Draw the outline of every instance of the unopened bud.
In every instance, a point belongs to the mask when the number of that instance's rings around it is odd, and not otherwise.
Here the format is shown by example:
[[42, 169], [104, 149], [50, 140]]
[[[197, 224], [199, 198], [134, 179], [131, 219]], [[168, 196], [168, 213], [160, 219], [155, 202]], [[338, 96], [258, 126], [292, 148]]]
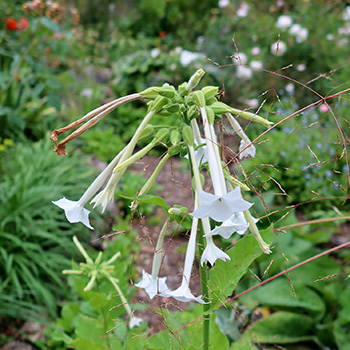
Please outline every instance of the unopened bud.
[[213, 125], [214, 124], [215, 114], [211, 107], [206, 106], [205, 108], [207, 116], [207, 117], [209, 124]]
[[155, 111], [153, 112], [157, 113], [162, 110], [162, 109], [169, 101], [168, 99], [162, 96], [159, 96], [149, 105], [150, 111]]
[[158, 87], [151, 87], [146, 89], [139, 93], [143, 96], [143, 97], [147, 99], [152, 100], [156, 99], [158, 97], [160, 88]]
[[214, 86], [207, 86], [201, 89], [204, 95], [206, 100], [208, 100], [214, 98], [218, 95], [219, 88]]
[[192, 129], [189, 125], [185, 125], [182, 130], [183, 140], [189, 144], [189, 145], [193, 147], [195, 146], [194, 142], [194, 138], [193, 134]]
[[193, 93], [193, 100], [196, 105], [200, 108], [205, 107], [206, 104], [204, 95], [202, 91], [196, 91], [194, 92]]
[[181, 136], [180, 132], [176, 129], [177, 130], [173, 130], [170, 135], [170, 141], [173, 146], [177, 145], [181, 140]]
[[185, 90], [189, 92], [190, 91], [194, 89], [198, 84], [201, 79], [204, 75], [205, 73], [203, 69], [198, 69], [191, 77], [185, 88]]
[[171, 99], [175, 97], [176, 92], [174, 87], [170, 85], [166, 85], [168, 86], [162, 86], [159, 90], [159, 95], [162, 96], [166, 97]]
[[139, 141], [144, 141], [149, 139], [153, 137], [155, 133], [154, 129], [152, 125], [148, 124], [149, 125], [146, 125], [142, 132], [141, 137], [140, 135]]
[[168, 212], [170, 215], [181, 215], [182, 212], [180, 208], [177, 208], [173, 207], [169, 209]]

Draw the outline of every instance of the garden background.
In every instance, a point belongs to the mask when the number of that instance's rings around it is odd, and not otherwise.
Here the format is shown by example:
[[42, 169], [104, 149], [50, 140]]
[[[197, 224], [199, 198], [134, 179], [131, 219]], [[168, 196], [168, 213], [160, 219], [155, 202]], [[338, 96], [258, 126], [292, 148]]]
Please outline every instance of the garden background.
[[[244, 180], [254, 189], [245, 196], [252, 203], [261, 230], [268, 229], [273, 222], [273, 255], [257, 257], [239, 282], [229, 303], [213, 312], [212, 348], [229, 349], [350, 349], [350, 323], [349, 248], [339, 249], [309, 262], [239, 297], [234, 297], [274, 275], [350, 240], [349, 209], [349, 171], [347, 150], [349, 146], [350, 1], [305, 0], [247, 1], [142, 0], [138, 1], [39, 1], [0, 0], [0, 340], [3, 349], [168, 349], [202, 349], [192, 321], [201, 317], [197, 305], [159, 299], [151, 302], [133, 285], [139, 280], [144, 266], [150, 266], [156, 238], [165, 217], [160, 207], [143, 203], [131, 214], [129, 204], [151, 172], [162, 152], [157, 148], [133, 167], [117, 189], [116, 201], [103, 216], [96, 210], [91, 213], [94, 232], [79, 224], [69, 225], [60, 209], [50, 203], [64, 196], [77, 200], [107, 162], [111, 161], [132, 136], [145, 112], [144, 103], [138, 102], [122, 106], [67, 147], [68, 157], [59, 157], [54, 153], [50, 133], [110, 100], [168, 82], [176, 86], [189, 79], [198, 68], [204, 68], [203, 84], [219, 86], [222, 101], [234, 107], [251, 111], [277, 124], [256, 142], [257, 156], [230, 165], [232, 172], [239, 174], [244, 167]], [[63, 275], [62, 271], [82, 260], [72, 239], [76, 235], [93, 259], [101, 250], [106, 261], [119, 251], [121, 255], [114, 263], [115, 275], [132, 310], [145, 321], [129, 331], [127, 316], [119, 297], [111, 287], [102, 283], [99, 290], [83, 292], [87, 279]], [[191, 206], [190, 178], [184, 160], [177, 155], [163, 172], [155, 193], [169, 199], [169, 205]], [[171, 285], [179, 282], [188, 233], [185, 225], [177, 229], [170, 245], [168, 271]], [[228, 124], [221, 123], [221, 132], [228, 156], [238, 152], [239, 142]], [[259, 126], [245, 120], [244, 131], [253, 140], [263, 132]], [[172, 119], [156, 115], [158, 123], [171, 127]], [[226, 245], [227, 250], [241, 238], [236, 234]], [[198, 281], [194, 275], [193, 286], [195, 292]]]

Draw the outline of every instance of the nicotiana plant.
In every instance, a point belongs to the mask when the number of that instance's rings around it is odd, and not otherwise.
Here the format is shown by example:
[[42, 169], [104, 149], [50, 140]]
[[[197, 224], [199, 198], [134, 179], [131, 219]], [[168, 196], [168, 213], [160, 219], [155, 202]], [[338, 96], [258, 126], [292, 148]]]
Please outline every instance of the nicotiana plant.
[[[89, 210], [84, 207], [89, 203], [94, 203], [94, 208], [101, 205], [103, 213], [109, 202], [113, 201], [116, 187], [129, 166], [140, 159], [156, 146], [163, 146], [166, 150], [159, 163], [132, 203], [131, 209], [135, 209], [152, 187], [161, 168], [169, 158], [178, 155], [187, 158], [191, 172], [194, 203], [189, 209], [179, 206], [166, 210], [167, 219], [160, 232], [153, 259], [152, 272], [143, 271], [142, 279], [134, 286], [144, 289], [151, 299], [157, 296], [175, 299], [182, 302], [194, 301], [203, 304], [204, 314], [208, 311], [215, 295], [209, 295], [208, 286], [209, 268], [216, 264], [217, 260], [228, 261], [232, 258], [213, 242], [217, 235], [228, 240], [235, 232], [242, 235], [249, 229], [263, 253], [271, 253], [270, 246], [262, 239], [256, 224], [258, 220], [251, 215], [250, 208], [254, 205], [243, 198], [242, 191], [249, 191], [248, 187], [229, 171], [228, 165], [222, 155], [223, 146], [219, 143], [214, 122], [226, 117], [234, 130], [241, 140], [236, 158], [255, 157], [256, 149], [241, 127], [237, 119], [241, 117], [268, 127], [273, 123], [257, 115], [244, 110], [235, 109], [219, 101], [219, 88], [214, 86], [205, 86], [200, 90], [196, 88], [205, 72], [200, 68], [189, 80], [176, 88], [166, 83], [161, 87], [151, 87], [141, 92], [114, 100], [92, 111], [80, 119], [64, 128], [55, 130], [50, 138], [56, 143], [55, 152], [60, 155], [66, 154], [66, 144], [93, 126], [107, 114], [121, 105], [136, 100], [146, 100], [148, 107], [147, 113], [128, 144], [107, 166], [89, 187], [77, 202], [63, 198], [52, 202], [64, 210], [67, 220], [72, 223], [80, 222], [92, 230], [93, 228], [89, 220]], [[191, 218], [191, 226], [183, 270], [181, 285], [173, 291], [167, 286], [166, 277], [160, 277], [160, 271], [164, 256], [164, 237], [170, 222], [183, 220], [184, 216]], [[202, 294], [195, 297], [190, 288], [190, 280], [196, 252], [197, 243], [206, 248], [200, 253]], [[106, 275], [105, 268], [93, 263], [84, 255], [88, 262], [83, 267], [84, 272], [90, 274], [91, 278], [87, 288], [92, 285], [96, 276], [102, 273], [114, 286], [115, 280]], [[152, 117], [157, 114], [169, 118], [175, 118], [178, 122], [176, 127], [165, 128], [150, 124]], [[209, 348], [209, 318], [204, 318], [203, 349]], [[60, 142], [57, 139], [60, 134], [78, 126], [77, 130]], [[147, 146], [136, 152], [134, 150], [140, 140], [149, 141]], [[207, 171], [211, 180], [205, 185], [202, 171]], [[134, 325], [134, 320], [130, 318], [130, 323]]]

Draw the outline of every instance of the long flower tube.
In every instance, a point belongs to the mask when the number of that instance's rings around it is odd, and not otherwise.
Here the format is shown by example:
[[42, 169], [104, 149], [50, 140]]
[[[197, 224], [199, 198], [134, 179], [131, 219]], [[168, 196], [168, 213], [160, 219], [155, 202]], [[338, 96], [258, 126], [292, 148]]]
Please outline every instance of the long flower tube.
[[163, 297], [168, 297], [170, 292], [170, 291], [166, 284], [166, 277], [159, 278], [159, 273], [162, 260], [163, 248], [162, 250], [163, 245], [164, 237], [166, 233], [168, 224], [169, 224], [171, 215], [165, 222], [159, 234], [155, 250], [152, 266], [152, 274], [147, 273], [143, 269], [142, 277], [141, 281], [134, 286], [144, 289], [152, 300], [156, 294]]
[[[107, 184], [103, 190], [90, 202], [94, 204], [94, 208], [99, 205], [103, 206], [102, 207], [102, 212], [104, 212], [106, 208], [108, 203], [112, 201], [114, 196], [114, 192], [116, 187], [127, 168], [126, 167], [121, 170], [117, 172], [113, 172], [113, 173]], [[144, 129], [156, 112], [152, 109], [145, 117], [139, 126], [134, 135], [129, 143], [126, 147], [124, 152], [119, 162], [122, 163], [128, 159], [131, 155]]]
[[238, 122], [230, 113], [226, 113], [225, 115], [229, 121], [229, 122], [236, 133], [241, 139], [241, 140], [239, 148], [239, 159], [245, 158], [246, 157], [255, 157], [256, 153], [256, 149], [255, 147], [247, 136]]
[[[201, 266], [208, 261], [213, 266], [215, 262], [218, 259], [225, 261], [230, 260], [229, 256], [217, 247], [215, 245], [213, 241], [212, 237], [209, 236], [210, 231], [211, 231], [209, 218], [205, 216], [202, 220], [202, 224], [204, 233], [206, 240], [206, 248], [202, 254], [201, 261]], [[198, 167], [196, 163], [195, 155], [194, 151], [193, 146], [189, 145], [190, 158], [192, 163], [193, 173], [195, 181], [197, 201], [198, 208], [200, 204], [200, 197], [198, 198], [199, 193], [205, 193], [202, 190], [202, 186], [200, 181], [200, 177]], [[197, 218], [194, 216], [193, 220]]]
[[122, 157], [125, 151], [125, 147], [108, 165], [91, 184], [79, 200], [75, 201], [69, 200], [64, 197], [62, 199], [55, 201], [51, 202], [56, 205], [65, 211], [66, 218], [70, 223], [74, 223], [81, 222], [90, 229], [94, 228], [90, 225], [89, 218], [89, 213], [91, 212], [84, 208], [85, 204], [90, 200], [103, 185], [115, 166]]
[[[184, 302], [195, 301], [202, 304], [206, 303], [202, 300], [202, 296], [195, 297], [191, 292], [189, 286], [193, 264], [194, 262], [196, 241], [198, 226], [198, 219], [194, 217], [192, 221], [190, 236], [186, 253], [182, 281], [180, 287], [170, 293], [170, 296], [174, 297], [177, 300]], [[201, 187], [201, 185], [198, 167], [196, 161], [195, 153], [193, 145], [188, 144], [189, 153], [193, 171], [195, 184], [195, 197], [194, 204], [195, 210], [199, 205], [199, 198], [198, 191]], [[190, 144], [194, 140], [189, 140]]]

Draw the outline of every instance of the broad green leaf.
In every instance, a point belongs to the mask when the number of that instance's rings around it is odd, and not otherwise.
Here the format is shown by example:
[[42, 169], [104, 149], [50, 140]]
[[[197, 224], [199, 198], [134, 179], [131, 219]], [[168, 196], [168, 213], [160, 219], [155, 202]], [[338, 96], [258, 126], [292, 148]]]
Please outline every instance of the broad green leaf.
[[71, 331], [73, 328], [77, 317], [78, 317], [80, 309], [80, 303], [76, 302], [71, 302], [69, 303], [65, 303], [62, 308], [61, 315], [61, 319], [60, 317], [57, 321], [57, 325], [61, 327], [66, 331]]
[[293, 313], [285, 311], [279, 311], [268, 316], [250, 326], [244, 333], [243, 339], [253, 341], [258, 344], [262, 343], [279, 344], [297, 343], [303, 341], [312, 341], [314, 337], [310, 335], [310, 331], [314, 323], [313, 319], [305, 315]]
[[295, 297], [289, 282], [285, 277], [280, 277], [244, 295], [240, 298], [241, 302], [250, 307], [254, 307], [257, 305], [275, 306], [289, 308], [300, 308], [304, 309], [314, 316], [321, 317], [324, 315], [325, 309], [325, 304], [318, 294], [308, 287], [301, 285], [293, 286], [295, 293]]
[[[245, 274], [248, 268], [254, 260], [262, 254], [257, 242], [252, 235], [248, 235], [239, 240], [234, 247], [226, 252], [230, 256], [231, 260], [225, 262], [217, 261], [214, 267], [210, 270], [209, 289], [210, 293], [209, 296], [211, 303], [208, 312], [212, 312], [215, 309], [232, 294], [242, 276]], [[271, 243], [273, 236], [273, 231], [272, 226], [261, 232], [261, 234], [266, 243]]]
[[341, 295], [339, 302], [341, 307], [339, 312], [338, 317], [334, 325], [334, 333], [338, 347], [342, 350], [350, 350], [350, 285]]
[[73, 339], [63, 331], [59, 329], [55, 329], [50, 335], [50, 340], [58, 341], [62, 342], [66, 345], [69, 345], [73, 343]]
[[76, 338], [90, 341], [104, 346], [108, 346], [108, 335], [105, 333], [109, 329], [105, 329], [103, 322], [97, 319], [93, 318], [83, 315], [79, 315], [78, 319], [77, 319], [75, 332], [76, 334]]
[[[137, 201], [141, 203], [145, 203], [152, 204], [162, 207], [167, 211], [170, 207], [164, 200], [164, 199], [158, 196], [150, 195], [146, 195], [148, 194], [137, 197]], [[121, 195], [119, 196], [126, 199], [134, 200], [134, 198]]]

